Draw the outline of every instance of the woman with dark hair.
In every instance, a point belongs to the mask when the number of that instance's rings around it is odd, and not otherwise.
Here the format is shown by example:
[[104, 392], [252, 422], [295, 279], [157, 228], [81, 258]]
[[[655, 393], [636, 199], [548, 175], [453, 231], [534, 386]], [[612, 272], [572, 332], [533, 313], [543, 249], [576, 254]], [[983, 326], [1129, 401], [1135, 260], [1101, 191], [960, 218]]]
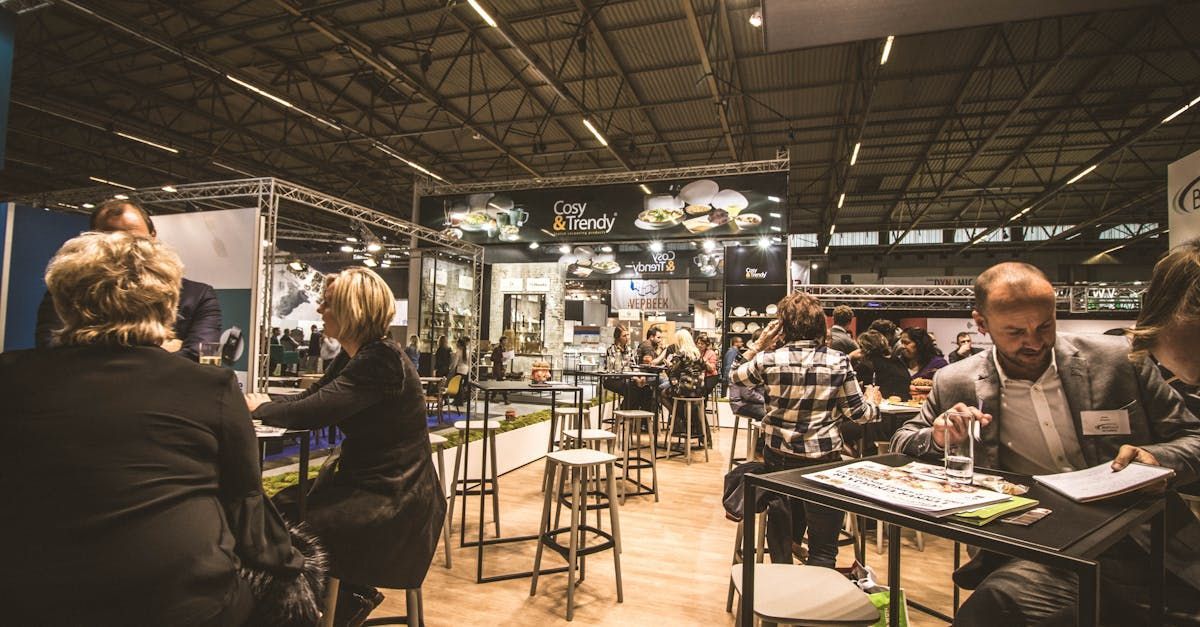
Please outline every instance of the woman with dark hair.
[[447, 339], [446, 335], [441, 335], [438, 339], [433, 361], [434, 365], [434, 376], [441, 377], [448, 377], [451, 371], [452, 352]]
[[[369, 269], [357, 267], [329, 276], [318, 312], [322, 315], [326, 334], [339, 339], [342, 350], [321, 379], [302, 394], [274, 401], [263, 394], [248, 394], [246, 401], [255, 417], [272, 426], [307, 430], [337, 425], [346, 435], [337, 452], [326, 461], [308, 494], [306, 520], [329, 550], [331, 575], [341, 581], [335, 619], [340, 624], [357, 625], [384, 597], [374, 586], [396, 589], [419, 588], [426, 575], [443, 525], [446, 502], [432, 463], [422, 386], [414, 364], [386, 334], [395, 311], [395, 298], [384, 280]], [[276, 495], [276, 503], [285, 511], [297, 506], [297, 485]]]
[[884, 399], [895, 396], [903, 400], [910, 400], [910, 375], [897, 360], [893, 359], [889, 341], [878, 331], [870, 330], [859, 335], [857, 339], [859, 350], [855, 351], [855, 357], [852, 361], [859, 381], [864, 385], [877, 385]]
[[947, 361], [940, 355], [932, 338], [925, 329], [918, 327], [908, 327], [901, 334], [897, 357], [910, 374], [910, 380], [921, 379], [932, 379], [936, 371], [948, 365]]
[[[778, 302], [778, 319], [771, 322], [758, 340], [751, 343], [731, 377], [731, 383], [750, 386], [765, 386], [766, 410], [762, 423], [766, 443], [764, 458], [769, 471], [806, 467], [839, 460], [842, 441], [838, 426], [843, 419], [861, 423], [877, 420], [878, 393], [867, 401], [846, 354], [825, 347], [826, 324], [824, 312], [818, 298], [806, 293], [796, 291]], [[843, 512], [818, 505], [792, 500], [791, 535], [792, 543], [799, 543], [807, 525], [809, 540], [809, 565], [834, 568], [838, 551], [838, 534], [842, 526]], [[791, 562], [789, 553], [772, 543], [772, 562]], [[779, 523], [768, 520], [768, 524], [777, 529]]]
[[712, 348], [711, 341], [708, 336], [704, 334], [699, 334], [697, 340], [697, 346], [701, 353], [701, 359], [705, 365], [703, 393], [708, 396], [720, 381], [719, 357], [714, 349]]

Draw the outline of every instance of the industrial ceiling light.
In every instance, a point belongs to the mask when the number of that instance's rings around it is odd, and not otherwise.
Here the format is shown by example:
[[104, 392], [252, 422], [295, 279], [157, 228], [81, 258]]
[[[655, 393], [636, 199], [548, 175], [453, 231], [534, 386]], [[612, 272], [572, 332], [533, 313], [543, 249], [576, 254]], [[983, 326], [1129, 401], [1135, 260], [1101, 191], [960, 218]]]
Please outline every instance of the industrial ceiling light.
[[775, 196], [767, 196], [767, 200], [776, 203], [782, 202], [782, 198]]
[[767, 248], [771, 245], [771, 240], [766, 236], [759, 238], [757, 243], [760, 248]]
[[890, 35], [886, 39], [882, 52], [880, 62], [881, 66], [887, 63], [889, 58], [893, 43], [894, 39], [894, 36]]
[[642, 191], [646, 194], [649, 195], [653, 193], [645, 184], [640, 184], [639, 186]]
[[348, 242], [352, 243], [356, 243], [359, 241], [357, 237], [353, 236], [346, 236], [345, 239]]
[[756, 9], [750, 16], [748, 20], [751, 25], [756, 28], [761, 28], [763, 23], [763, 17], [761, 9]]
[[716, 249], [717, 245], [715, 241], [710, 239], [705, 239], [702, 246], [704, 251], [711, 252]]
[[1065, 185], [1071, 185], [1078, 181], [1090, 173], [1095, 170], [1098, 164], [1093, 164], [1069, 180]]
[[117, 187], [129, 190], [135, 190], [135, 187], [109, 180], [93, 176], [87, 177], [92, 181]]
[[841, 209], [843, 205], [845, 200], [846, 194], [845, 192], [842, 192], [839, 197], [839, 199], [837, 203], [837, 209]]
[[366, 250], [373, 253], [378, 252], [382, 249], [382, 245], [378, 242], [371, 242], [366, 245]]
[[375, 148], [396, 159], [401, 161], [410, 167], [418, 171], [443, 182], [448, 182], [447, 180], [426, 168], [402, 156], [387, 146], [381, 143], [374, 143]]
[[116, 135], [127, 139], [148, 145], [173, 154], [178, 154], [179, 150], [175, 148], [144, 138], [119, 131], [115, 131]]
[[356, 250], [353, 246], [346, 244], [348, 245], [343, 245], [340, 247], [340, 251], [344, 253], [352, 253]]
[[649, 248], [652, 252], [659, 253], [657, 252], [662, 252], [663, 248], [663, 243], [659, 241], [654, 241], [650, 243]]
[[830, 225], [829, 234], [830, 237], [832, 237], [836, 231], [836, 225], [835, 223]]
[[94, 208], [95, 205], [92, 203], [88, 203], [84, 202], [86, 203], [82, 203], [82, 207], [86, 209], [90, 209]]
[[855, 144], [851, 155], [849, 165], [853, 167], [856, 163], [859, 152], [861, 145], [861, 141]]
[[161, 187], [161, 190], [170, 193], [175, 193], [178, 191], [176, 187], [172, 185], [165, 185]]
[[768, 214], [771, 218], [780, 219], [782, 218], [782, 214], [776, 212], [772, 212]]
[[469, 4], [484, 21], [491, 27], [496, 28], [498, 27], [497, 23], [477, 1], [478, 0], [468, 0]]
[[1190, 108], [1200, 103], [1200, 96], [1199, 96], [1167, 117], [1163, 119], [1162, 124], [1165, 124], [1169, 122], [1185, 112]]
[[597, 140], [600, 144], [606, 147], [608, 146], [608, 142], [605, 138], [593, 125], [586, 116], [582, 121], [585, 126]]
[[114, 194], [113, 199], [122, 200], [128, 200], [129, 196], [125, 194], [121, 193], [117, 193], [119, 194]]

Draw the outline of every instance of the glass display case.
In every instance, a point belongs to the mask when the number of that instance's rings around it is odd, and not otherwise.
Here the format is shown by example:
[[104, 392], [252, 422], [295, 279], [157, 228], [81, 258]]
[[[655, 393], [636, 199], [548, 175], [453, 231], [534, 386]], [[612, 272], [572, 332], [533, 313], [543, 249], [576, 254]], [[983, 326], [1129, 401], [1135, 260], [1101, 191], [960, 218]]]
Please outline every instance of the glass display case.
[[469, 265], [435, 255], [422, 256], [420, 294], [418, 335], [421, 341], [420, 350], [424, 353], [436, 350], [438, 337], [445, 335], [452, 348], [459, 337], [470, 336], [470, 327], [472, 306], [475, 296], [472, 271]]
[[529, 293], [519, 293], [504, 295], [503, 326], [504, 334], [517, 354], [530, 355], [539, 355], [545, 352], [546, 334], [545, 326], [546, 300], [545, 294]]

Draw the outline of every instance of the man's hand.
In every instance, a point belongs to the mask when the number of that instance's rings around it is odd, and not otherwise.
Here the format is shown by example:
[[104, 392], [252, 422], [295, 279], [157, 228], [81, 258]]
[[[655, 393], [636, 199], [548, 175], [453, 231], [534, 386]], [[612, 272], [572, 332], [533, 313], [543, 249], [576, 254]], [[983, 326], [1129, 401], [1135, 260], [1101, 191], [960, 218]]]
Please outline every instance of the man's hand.
[[260, 405], [271, 402], [269, 395], [261, 393], [246, 393], [245, 397], [248, 409], [252, 412], [256, 410]]
[[[1148, 465], [1157, 466], [1161, 465], [1151, 453], [1139, 447], [1128, 445], [1122, 445], [1110, 466], [1114, 472], [1123, 470], [1131, 463], [1135, 462]], [[1160, 495], [1164, 493], [1168, 485], [1168, 480], [1164, 479], [1158, 482], [1148, 485], [1140, 490], [1139, 493], [1155, 495]]]
[[992, 416], [982, 412], [978, 409], [960, 402], [956, 404], [949, 410], [934, 420], [932, 436], [936, 445], [940, 448], [945, 446], [947, 432], [956, 437], [960, 437], [965, 434], [965, 425], [963, 421], [951, 418], [946, 414], [953, 413], [963, 413], [970, 414], [978, 423], [981, 429], [986, 426], [992, 421]]
[[183, 345], [182, 340], [178, 339], [173, 339], [164, 342], [161, 346], [166, 351], [171, 353], [175, 353], [181, 350]]
[[781, 328], [781, 322], [777, 319], [769, 323], [757, 341], [752, 343], [752, 348], [757, 352], [762, 352], [772, 350], [775, 348], [778, 341]]
[[879, 386], [875, 385], [867, 385], [864, 392], [865, 399], [876, 405], [883, 403], [883, 397]]

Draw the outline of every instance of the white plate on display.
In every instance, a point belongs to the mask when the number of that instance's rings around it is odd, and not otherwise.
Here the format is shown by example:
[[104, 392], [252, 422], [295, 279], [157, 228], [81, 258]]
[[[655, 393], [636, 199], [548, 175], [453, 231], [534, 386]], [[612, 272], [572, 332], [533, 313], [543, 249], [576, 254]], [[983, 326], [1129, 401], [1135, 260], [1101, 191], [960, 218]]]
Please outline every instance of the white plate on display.
[[744, 331], [746, 327], [745, 323], [740, 321], [732, 323], [730, 327], [731, 332], [736, 333], [740, 333]]
[[687, 184], [679, 191], [678, 198], [688, 205], [710, 205], [715, 195], [717, 195], [720, 188], [717, 182], [710, 180], [698, 180]]
[[769, 316], [773, 316], [777, 314], [778, 308], [776, 304], [771, 304], [766, 307], [766, 314]]
[[739, 307], [735, 307], [732, 311], [732, 314], [737, 317], [742, 317], [746, 315], [747, 311], [745, 307]]
[[751, 333], [760, 329], [759, 323], [755, 322], [751, 322], [746, 326], [746, 331]]
[[731, 216], [735, 216], [748, 206], [748, 201], [744, 195], [734, 190], [726, 189], [714, 195], [711, 201], [712, 206], [716, 208], [725, 209]]

